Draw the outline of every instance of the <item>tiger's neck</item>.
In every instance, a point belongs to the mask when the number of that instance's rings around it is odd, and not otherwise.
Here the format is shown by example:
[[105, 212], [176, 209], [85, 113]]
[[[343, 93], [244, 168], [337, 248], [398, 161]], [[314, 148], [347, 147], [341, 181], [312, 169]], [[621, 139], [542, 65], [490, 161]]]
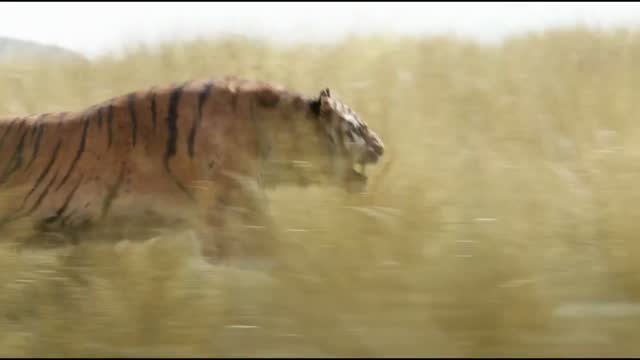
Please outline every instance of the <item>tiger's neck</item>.
[[281, 97], [277, 106], [273, 107], [255, 106], [250, 120], [255, 130], [257, 154], [260, 164], [260, 178], [263, 185], [270, 188], [283, 184], [299, 184], [301, 177], [296, 174], [300, 171], [299, 167], [304, 165], [305, 149], [312, 140], [308, 136], [315, 136], [313, 118], [312, 99], [299, 95], [287, 95]]

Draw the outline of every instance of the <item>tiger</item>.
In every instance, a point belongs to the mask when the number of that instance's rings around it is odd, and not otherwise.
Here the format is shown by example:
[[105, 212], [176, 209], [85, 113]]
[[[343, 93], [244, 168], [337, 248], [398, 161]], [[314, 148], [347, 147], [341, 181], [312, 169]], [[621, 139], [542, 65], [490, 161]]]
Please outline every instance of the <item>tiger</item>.
[[[201, 229], [212, 230], [222, 240], [228, 216], [233, 212], [253, 229], [270, 229], [274, 221], [269, 214], [264, 192], [279, 186], [339, 186], [350, 193], [365, 191], [367, 182], [365, 166], [377, 163], [384, 153], [385, 147], [380, 137], [348, 106], [333, 96], [329, 88], [323, 88], [317, 96], [309, 96], [278, 84], [227, 76], [154, 86], [115, 97], [81, 110], [0, 118], [0, 189], [13, 191], [15, 198], [0, 219], [0, 225], [28, 216], [40, 231], [72, 232], [107, 224], [142, 221], [147, 216], [201, 224]], [[222, 257], [234, 247], [221, 240], [203, 242], [203, 256]], [[258, 235], [267, 245], [270, 234]]]

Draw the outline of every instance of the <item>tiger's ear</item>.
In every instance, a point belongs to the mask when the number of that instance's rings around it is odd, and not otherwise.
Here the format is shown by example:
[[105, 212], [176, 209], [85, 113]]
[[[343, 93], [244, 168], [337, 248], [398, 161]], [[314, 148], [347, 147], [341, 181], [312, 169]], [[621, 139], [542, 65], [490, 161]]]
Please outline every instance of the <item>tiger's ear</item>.
[[320, 105], [320, 110], [323, 111], [330, 111], [331, 107], [331, 105], [330, 100], [331, 96], [329, 88], [324, 88], [320, 93], [318, 101], [319, 101]]
[[325, 88], [321, 90], [319, 95], [317, 99], [311, 102], [310, 107], [311, 105], [311, 110], [317, 115], [318, 115], [324, 110], [328, 110], [330, 107], [328, 100], [331, 97], [329, 88]]
[[329, 88], [325, 88], [320, 91], [320, 94], [317, 99], [311, 102], [311, 109], [315, 115], [319, 115], [323, 111], [329, 110], [331, 107], [328, 100], [331, 98], [331, 92]]

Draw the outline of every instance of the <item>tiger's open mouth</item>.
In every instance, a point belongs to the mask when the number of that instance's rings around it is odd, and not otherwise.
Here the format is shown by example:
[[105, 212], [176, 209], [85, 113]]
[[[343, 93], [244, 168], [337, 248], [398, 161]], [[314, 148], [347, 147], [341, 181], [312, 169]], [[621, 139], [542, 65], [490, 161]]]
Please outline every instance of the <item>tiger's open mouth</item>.
[[366, 181], [367, 179], [366, 170], [366, 164], [362, 162], [360, 163], [353, 163], [350, 169], [350, 176], [360, 180], [362, 181]]
[[382, 151], [377, 148], [373, 150], [369, 150], [363, 155], [358, 158], [351, 161], [348, 170], [349, 175], [353, 180], [365, 182], [367, 181], [366, 166], [373, 165], [377, 163], [382, 153]]
[[349, 192], [360, 192], [364, 191], [368, 181], [368, 177], [366, 173], [366, 166], [377, 164], [382, 153], [381, 148], [371, 147], [361, 154], [354, 154], [343, 157], [339, 160], [334, 158], [337, 162], [339, 170], [344, 185]]
[[365, 172], [366, 167], [366, 163], [352, 163], [347, 169], [344, 180], [345, 180], [346, 189], [350, 192], [361, 192], [365, 189], [367, 182], [368, 178]]

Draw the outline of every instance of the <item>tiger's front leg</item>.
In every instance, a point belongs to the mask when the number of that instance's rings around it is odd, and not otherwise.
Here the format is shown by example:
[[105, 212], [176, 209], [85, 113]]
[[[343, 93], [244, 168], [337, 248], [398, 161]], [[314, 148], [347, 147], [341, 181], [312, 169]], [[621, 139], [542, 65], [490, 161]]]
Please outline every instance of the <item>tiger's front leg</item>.
[[265, 194], [258, 188], [245, 183], [240, 186], [235, 186], [229, 191], [218, 195], [206, 215], [206, 223], [204, 227], [206, 232], [202, 237], [203, 242], [202, 251], [204, 257], [218, 261], [225, 262], [249, 261], [258, 264], [263, 264], [272, 260], [277, 250], [277, 228], [274, 220], [270, 215]]

